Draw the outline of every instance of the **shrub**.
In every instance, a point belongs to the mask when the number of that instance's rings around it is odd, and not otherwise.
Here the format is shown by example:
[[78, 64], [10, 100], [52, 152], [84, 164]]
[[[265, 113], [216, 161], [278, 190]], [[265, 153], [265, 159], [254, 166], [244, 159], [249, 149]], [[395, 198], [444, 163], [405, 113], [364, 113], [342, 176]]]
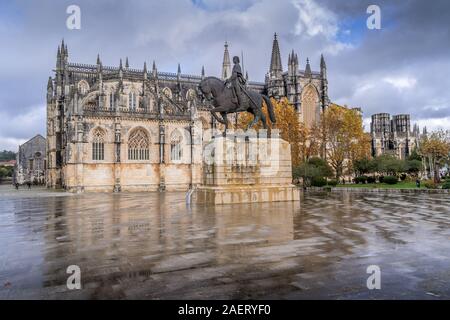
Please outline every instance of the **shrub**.
[[424, 182], [424, 186], [428, 189], [437, 189], [438, 185], [433, 181], [435, 180], [428, 180]]
[[326, 182], [325, 178], [321, 177], [313, 177], [311, 181], [311, 185], [315, 187], [322, 187], [326, 185], [327, 184], [327, 180]]
[[398, 180], [398, 178], [394, 176], [386, 176], [385, 178], [384, 176], [383, 183], [385, 183], [391, 185], [397, 184]]
[[378, 178], [380, 183], [383, 183], [384, 181], [384, 176], [379, 176], [379, 178]]
[[365, 176], [360, 176], [355, 178], [355, 182], [358, 184], [358, 183], [365, 184], [367, 181], [367, 177]]
[[337, 180], [329, 180], [327, 184], [330, 186], [334, 187], [337, 186], [338, 182]]
[[370, 184], [376, 183], [376, 178], [372, 176], [368, 176], [370, 177], [367, 177], [367, 183], [371, 183]]
[[442, 189], [450, 189], [450, 180], [446, 180], [442, 186]]
[[401, 181], [405, 181], [407, 177], [407, 175], [403, 173], [403, 174], [400, 175], [400, 177]]

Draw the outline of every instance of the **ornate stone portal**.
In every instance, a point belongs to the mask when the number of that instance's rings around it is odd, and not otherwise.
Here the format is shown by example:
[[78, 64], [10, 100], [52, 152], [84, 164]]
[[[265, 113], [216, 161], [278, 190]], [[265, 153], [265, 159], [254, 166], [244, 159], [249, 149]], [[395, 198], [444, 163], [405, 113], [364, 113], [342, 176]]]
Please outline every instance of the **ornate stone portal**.
[[278, 137], [269, 138], [245, 135], [238, 135], [225, 137], [217, 137], [204, 147], [202, 184], [194, 191], [193, 200], [198, 203], [219, 204], [249, 203], [287, 201], [295, 201], [300, 199], [299, 190], [292, 183], [292, 169], [290, 144]]

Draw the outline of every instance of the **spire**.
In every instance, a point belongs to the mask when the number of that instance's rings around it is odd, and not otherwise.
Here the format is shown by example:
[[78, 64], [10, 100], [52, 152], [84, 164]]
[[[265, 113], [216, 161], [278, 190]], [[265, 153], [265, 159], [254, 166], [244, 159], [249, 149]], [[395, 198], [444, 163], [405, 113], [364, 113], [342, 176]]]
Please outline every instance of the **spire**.
[[181, 74], [181, 70], [180, 63], [178, 63], [178, 65], [177, 74]]
[[96, 60], [97, 67], [97, 71], [100, 75], [101, 78], [101, 74], [103, 71], [103, 69], [99, 54], [97, 56], [97, 62]]
[[270, 70], [271, 73], [278, 72], [282, 73], [282, 66], [280, 52], [279, 46], [277, 38], [277, 34], [275, 32], [274, 37], [272, 51], [271, 59]]
[[321, 54], [321, 58], [320, 67], [322, 69], [326, 68], [326, 65], [325, 60], [323, 54]]
[[231, 66], [230, 57], [228, 49], [228, 44], [229, 43], [225, 42], [224, 47], [224, 51], [222, 69], [222, 80], [224, 80], [228, 79], [231, 75]]
[[203, 65], [202, 67], [201, 74], [202, 78], [206, 77], [205, 76], [205, 70]]
[[129, 68], [129, 64], [128, 57], [126, 57], [125, 68], [128, 69]]
[[49, 77], [48, 81], [47, 90], [53, 90], [53, 82], [51, 77]]
[[144, 80], [146, 80], [148, 75], [147, 65], [145, 61], [144, 63], [143, 72], [143, 76]]
[[64, 39], [62, 39], [61, 48], [61, 56], [65, 56], [65, 48]]
[[305, 76], [312, 76], [312, 74], [310, 65], [309, 58], [307, 58], [307, 62], [305, 70]]
[[56, 68], [58, 69], [60, 68], [61, 60], [61, 50], [59, 45], [58, 44], [57, 55], [57, 61]]
[[248, 75], [248, 71], [246, 71], [246, 73], [245, 77], [248, 82], [249, 76]]
[[323, 58], [323, 54], [321, 54], [320, 68], [320, 72], [322, 76], [322, 78], [326, 79], [327, 77], [327, 69], [324, 57]]
[[152, 71], [152, 76], [156, 78], [157, 76], [157, 69], [156, 67], [155, 60], [153, 60]]
[[47, 102], [50, 102], [52, 100], [53, 92], [53, 82], [51, 77], [49, 77], [47, 87]]
[[296, 53], [295, 56], [295, 62], [294, 62], [297, 67], [298, 65], [298, 57]]
[[292, 65], [291, 64], [291, 53], [289, 53], [288, 58], [288, 66]]
[[122, 63], [122, 59], [120, 59], [119, 70], [122, 70], [123, 68]]

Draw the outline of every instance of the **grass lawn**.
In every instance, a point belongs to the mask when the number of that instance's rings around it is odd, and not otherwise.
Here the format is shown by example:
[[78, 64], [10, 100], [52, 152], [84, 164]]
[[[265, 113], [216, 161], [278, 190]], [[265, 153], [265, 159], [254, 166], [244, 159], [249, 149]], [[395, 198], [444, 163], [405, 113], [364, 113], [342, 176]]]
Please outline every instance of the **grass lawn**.
[[[417, 188], [415, 182], [398, 182], [397, 184], [393, 185], [386, 184], [382, 183], [360, 184], [341, 184], [337, 185], [337, 187], [350, 188], [369, 188], [390, 189], [415, 189]], [[425, 189], [425, 188], [422, 182], [421, 189]]]

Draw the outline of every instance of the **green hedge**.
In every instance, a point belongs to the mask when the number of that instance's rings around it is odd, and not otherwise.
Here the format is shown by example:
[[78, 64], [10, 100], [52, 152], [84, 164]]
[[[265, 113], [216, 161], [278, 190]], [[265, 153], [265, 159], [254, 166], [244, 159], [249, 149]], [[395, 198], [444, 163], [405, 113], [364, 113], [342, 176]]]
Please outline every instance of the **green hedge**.
[[397, 184], [398, 182], [398, 178], [394, 176], [386, 176], [385, 178], [384, 176], [383, 183], [385, 183], [391, 185]]
[[365, 184], [367, 181], [368, 177], [364, 176], [359, 176], [355, 178], [355, 183], [357, 184], [362, 183], [360, 184]]
[[337, 186], [338, 182], [337, 180], [329, 180], [327, 184], [330, 186], [334, 187]]
[[442, 186], [442, 189], [450, 189], [450, 180], [446, 180]]
[[370, 176], [368, 177], [367, 178], [367, 182], [371, 184], [376, 183], [376, 178], [371, 176]]
[[326, 179], [322, 177], [313, 177], [311, 181], [311, 185], [315, 187], [322, 187], [326, 185], [327, 183]]

